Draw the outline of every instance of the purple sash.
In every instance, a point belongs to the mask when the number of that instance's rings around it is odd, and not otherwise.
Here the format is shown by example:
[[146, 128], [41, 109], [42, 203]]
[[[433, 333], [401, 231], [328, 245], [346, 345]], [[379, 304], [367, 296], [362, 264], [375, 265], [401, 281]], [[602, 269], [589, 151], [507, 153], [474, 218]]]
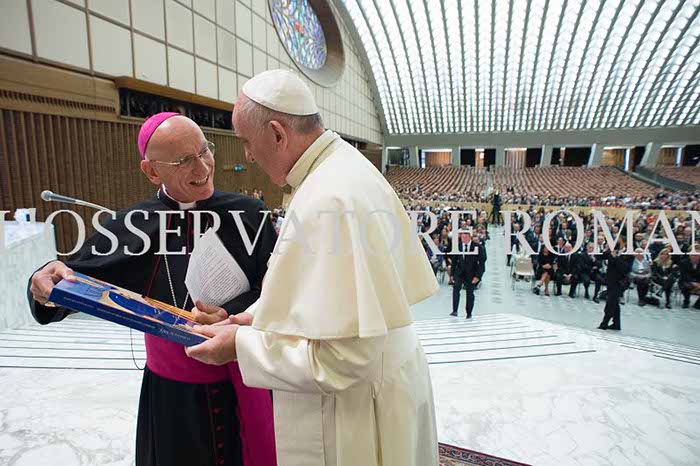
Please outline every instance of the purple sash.
[[229, 380], [234, 388], [238, 402], [237, 412], [240, 422], [240, 433], [242, 444], [244, 466], [276, 466], [276, 456], [272, 399], [268, 390], [248, 387], [244, 385], [237, 361], [223, 366], [206, 365], [187, 356], [182, 345], [149, 335], [144, 335], [147, 355], [147, 364], [150, 370], [159, 376], [171, 380], [187, 383], [199, 384], [214, 383]]

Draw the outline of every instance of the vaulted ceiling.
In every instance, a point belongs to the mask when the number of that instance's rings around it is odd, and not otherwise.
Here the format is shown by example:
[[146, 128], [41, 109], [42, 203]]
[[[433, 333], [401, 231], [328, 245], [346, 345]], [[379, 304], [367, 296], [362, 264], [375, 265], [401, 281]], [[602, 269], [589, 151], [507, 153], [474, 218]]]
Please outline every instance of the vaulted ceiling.
[[692, 125], [700, 122], [700, 0], [343, 0], [364, 47], [376, 84], [388, 134], [439, 134], [443, 133], [533, 131]]

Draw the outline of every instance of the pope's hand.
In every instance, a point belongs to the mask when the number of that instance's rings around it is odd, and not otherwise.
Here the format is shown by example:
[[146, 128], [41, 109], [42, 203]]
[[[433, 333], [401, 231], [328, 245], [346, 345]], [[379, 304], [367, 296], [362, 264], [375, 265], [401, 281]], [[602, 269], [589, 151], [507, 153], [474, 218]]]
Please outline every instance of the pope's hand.
[[243, 312], [236, 315], [230, 315], [228, 318], [228, 323], [234, 324], [242, 326], [248, 326], [252, 325], [253, 319], [253, 315], [247, 312]]
[[210, 337], [210, 339], [200, 344], [190, 347], [185, 348], [186, 354], [191, 357], [204, 363], [214, 365], [223, 365], [236, 360], [236, 353], [235, 338], [239, 325], [207, 325], [205, 326], [195, 326], [194, 330], [203, 335]]
[[228, 317], [227, 311], [220, 307], [208, 305], [206, 305], [201, 301], [196, 301], [196, 307], [192, 308], [191, 312], [195, 321], [200, 324], [209, 325], [226, 320]]
[[73, 271], [60, 261], [53, 261], [34, 274], [31, 279], [30, 292], [32, 293], [33, 299], [43, 305], [47, 302], [49, 296], [55, 284], [64, 279], [73, 283], [76, 279]]

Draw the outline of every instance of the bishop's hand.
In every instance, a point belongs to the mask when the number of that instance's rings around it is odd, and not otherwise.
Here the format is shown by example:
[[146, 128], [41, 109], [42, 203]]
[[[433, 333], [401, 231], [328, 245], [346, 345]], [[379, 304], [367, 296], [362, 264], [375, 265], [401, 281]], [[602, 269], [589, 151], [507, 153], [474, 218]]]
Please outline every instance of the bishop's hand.
[[192, 308], [191, 312], [195, 321], [200, 324], [209, 325], [224, 321], [228, 318], [228, 312], [224, 309], [217, 306], [207, 305], [200, 301], [196, 301], [196, 306]]
[[33, 299], [43, 305], [45, 305], [55, 284], [64, 279], [72, 282], [76, 280], [72, 270], [60, 261], [54, 261], [49, 263], [44, 267], [33, 275], [31, 279], [30, 292], [32, 293]]
[[215, 365], [223, 365], [236, 360], [236, 351], [235, 338], [239, 325], [208, 325], [206, 326], [195, 326], [194, 330], [203, 335], [210, 337], [210, 339], [200, 344], [190, 347], [185, 348], [186, 354], [190, 357], [206, 364]]

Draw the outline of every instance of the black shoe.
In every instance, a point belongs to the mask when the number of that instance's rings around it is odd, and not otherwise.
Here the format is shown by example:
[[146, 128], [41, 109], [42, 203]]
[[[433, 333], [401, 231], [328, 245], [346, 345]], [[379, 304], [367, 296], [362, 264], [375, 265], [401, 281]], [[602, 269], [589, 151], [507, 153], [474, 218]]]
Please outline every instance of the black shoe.
[[600, 301], [596, 295], [593, 299], [594, 302], [596, 303], [600, 303]]
[[576, 297], [576, 294], [569, 294], [569, 297], [573, 299], [577, 298]]
[[450, 312], [450, 316], [456, 316], [458, 315], [457, 311], [453, 311], [451, 314]]
[[603, 330], [607, 330], [609, 327], [606, 325], [602, 323], [596, 328]]
[[641, 300], [638, 305], [641, 307], [642, 307], [646, 306], [646, 302], [643, 300]]
[[584, 297], [586, 300], [590, 300], [590, 296], [587, 292]]
[[693, 307], [696, 309], [700, 310], [700, 297], [695, 303]]
[[665, 308], [667, 309], [671, 309], [671, 305], [670, 303], [666, 303]]
[[467, 314], [466, 319], [471, 319], [472, 318], [471, 314]]
[[554, 296], [560, 296], [563, 294], [560, 292], [555, 292]]
[[684, 301], [682, 305], [682, 308], [685, 309], [689, 308], [689, 301]]

